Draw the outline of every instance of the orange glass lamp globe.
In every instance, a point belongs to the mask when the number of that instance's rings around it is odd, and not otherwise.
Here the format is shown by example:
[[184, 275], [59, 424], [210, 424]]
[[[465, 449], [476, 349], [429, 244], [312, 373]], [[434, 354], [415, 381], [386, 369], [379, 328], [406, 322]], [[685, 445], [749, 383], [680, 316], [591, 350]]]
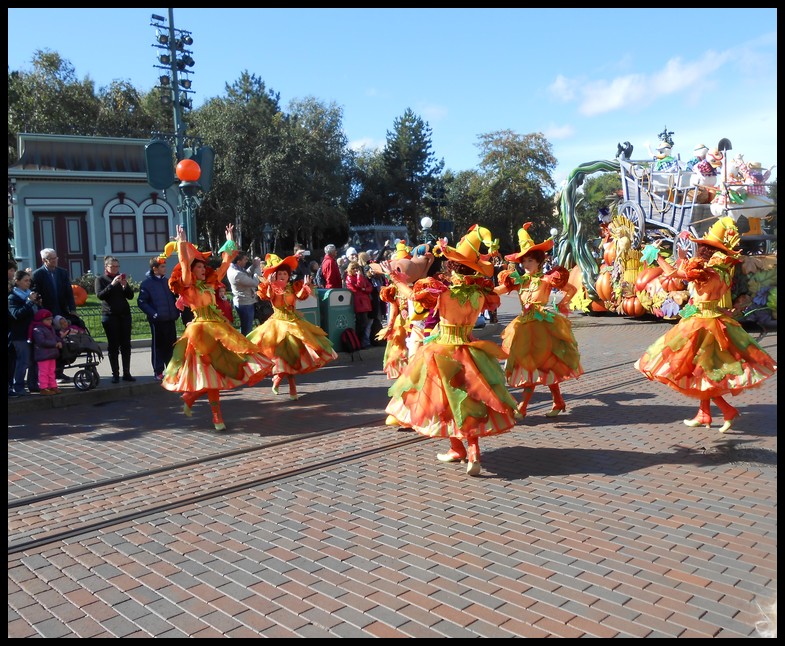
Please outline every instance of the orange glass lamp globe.
[[201, 172], [199, 164], [195, 161], [191, 159], [185, 159], [178, 162], [176, 169], [176, 174], [179, 180], [185, 182], [196, 182], [200, 178]]

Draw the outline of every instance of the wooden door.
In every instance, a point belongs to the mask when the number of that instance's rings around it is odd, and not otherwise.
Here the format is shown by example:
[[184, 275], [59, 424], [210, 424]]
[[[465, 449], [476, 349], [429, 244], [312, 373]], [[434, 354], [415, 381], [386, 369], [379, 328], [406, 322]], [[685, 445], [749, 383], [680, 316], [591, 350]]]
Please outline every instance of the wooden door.
[[40, 259], [40, 250], [46, 248], [52, 248], [57, 251], [58, 259], [58, 266], [67, 270], [72, 281], [84, 275], [90, 266], [85, 212], [33, 212], [33, 219], [36, 254], [37, 258], [36, 267], [40, 267], [42, 263]]

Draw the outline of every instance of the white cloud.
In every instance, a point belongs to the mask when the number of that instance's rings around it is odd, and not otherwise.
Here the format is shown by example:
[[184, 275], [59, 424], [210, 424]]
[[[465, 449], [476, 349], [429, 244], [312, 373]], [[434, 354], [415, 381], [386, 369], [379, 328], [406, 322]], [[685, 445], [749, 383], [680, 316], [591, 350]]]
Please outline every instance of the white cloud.
[[356, 140], [350, 141], [348, 145], [349, 149], [359, 152], [364, 149], [372, 151], [375, 150], [381, 150], [384, 146], [386, 142], [381, 142], [367, 137]]
[[652, 104], [663, 97], [679, 93], [686, 93], [690, 96], [696, 96], [708, 85], [713, 84], [712, 75], [732, 59], [731, 52], [706, 51], [700, 59], [686, 63], [679, 57], [670, 58], [660, 70], [648, 75], [644, 74], [629, 74], [609, 79], [601, 79], [588, 81], [570, 80], [560, 74], [548, 89], [552, 95], [563, 101], [572, 101], [579, 97], [579, 112], [586, 116], [594, 116], [623, 109], [632, 110], [643, 108]]
[[565, 125], [559, 126], [551, 124], [546, 127], [543, 133], [546, 138], [550, 140], [562, 140], [571, 137], [575, 132], [575, 128], [571, 125]]
[[448, 113], [448, 109], [443, 106], [435, 104], [421, 104], [419, 108], [420, 115], [430, 124], [442, 120]]
[[575, 99], [576, 93], [575, 88], [579, 83], [578, 81], [569, 79], [562, 75], [558, 75], [556, 79], [548, 88], [549, 93], [562, 102], [570, 102]]

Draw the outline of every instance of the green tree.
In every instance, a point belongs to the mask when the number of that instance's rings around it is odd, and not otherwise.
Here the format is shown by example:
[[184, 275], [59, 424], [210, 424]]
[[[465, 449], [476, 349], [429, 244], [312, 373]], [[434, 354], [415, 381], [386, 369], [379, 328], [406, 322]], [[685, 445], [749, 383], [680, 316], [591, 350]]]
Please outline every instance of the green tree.
[[455, 244], [471, 225], [478, 223], [485, 226], [485, 221], [480, 205], [483, 192], [483, 178], [477, 170], [459, 171], [456, 175], [452, 171], [448, 171], [444, 174], [446, 193], [446, 218], [449, 223], [448, 228], [452, 229], [452, 234], [448, 236], [450, 244]]
[[280, 124], [283, 118], [279, 104], [279, 95], [268, 89], [260, 78], [244, 70], [238, 80], [226, 87], [226, 96], [211, 99], [190, 116], [191, 134], [199, 137], [215, 151], [212, 188], [206, 195], [197, 215], [197, 221], [200, 233], [211, 247], [219, 246], [226, 222], [235, 223], [238, 246], [246, 250], [261, 249], [260, 236], [264, 226], [272, 217], [269, 178], [265, 176], [267, 162], [278, 146]]
[[17, 161], [16, 137], [19, 132], [76, 135], [97, 135], [96, 128], [100, 111], [100, 100], [95, 96], [94, 82], [87, 77], [80, 82], [77, 78], [74, 68], [69, 61], [62, 59], [58, 53], [45, 50], [36, 50], [32, 60], [32, 72], [8, 71], [8, 109], [9, 165]]
[[389, 196], [391, 191], [382, 151], [364, 148], [351, 154], [350, 168], [351, 172], [351, 188], [348, 209], [349, 222], [354, 225], [362, 225], [381, 224], [387, 220], [388, 206], [390, 202]]
[[344, 240], [348, 234], [347, 205], [349, 196], [352, 158], [343, 129], [343, 112], [335, 103], [325, 104], [312, 97], [293, 101], [289, 105], [288, 135], [284, 149], [287, 153], [279, 170], [273, 177], [285, 176], [288, 180], [276, 191], [280, 200], [278, 230], [290, 246], [295, 242], [303, 242], [309, 247], [328, 236], [338, 240]]
[[99, 107], [95, 129], [102, 136], [137, 138], [143, 138], [149, 135], [159, 125], [165, 123], [158, 115], [146, 112], [144, 99], [129, 82], [116, 80], [106, 88], [101, 88], [98, 95]]
[[411, 235], [418, 230], [419, 221], [423, 214], [427, 194], [434, 181], [443, 170], [444, 161], [436, 161], [431, 149], [431, 127], [407, 108], [402, 117], [398, 118], [394, 121], [393, 130], [387, 132], [387, 139], [383, 154], [384, 163], [388, 178], [389, 187], [388, 221], [406, 225]]
[[481, 157], [480, 167], [482, 178], [482, 188], [478, 200], [478, 206], [482, 216], [481, 222], [498, 237], [502, 246], [512, 245], [517, 246], [517, 231], [525, 221], [530, 221], [534, 224], [530, 232], [534, 239], [548, 238], [550, 229], [557, 221], [554, 210], [553, 194], [555, 187], [552, 177], [556, 164], [551, 145], [541, 133], [519, 135], [509, 129], [478, 135]]
[[583, 183], [576, 208], [576, 214], [585, 231], [597, 231], [599, 236], [598, 221], [598, 212], [602, 209], [608, 209], [611, 215], [615, 214], [615, 208], [622, 193], [621, 179], [619, 173], [611, 172], [602, 172], [589, 176]]

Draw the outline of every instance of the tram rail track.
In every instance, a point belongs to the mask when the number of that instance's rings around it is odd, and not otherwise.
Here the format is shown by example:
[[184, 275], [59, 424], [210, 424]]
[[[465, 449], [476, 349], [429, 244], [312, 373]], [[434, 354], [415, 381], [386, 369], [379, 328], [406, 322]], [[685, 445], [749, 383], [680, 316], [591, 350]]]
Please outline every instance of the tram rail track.
[[[402, 439], [347, 453], [338, 451], [333, 457], [315, 460], [299, 466], [286, 466], [257, 478], [250, 474], [259, 472], [254, 465], [259, 453], [283, 445], [297, 443], [307, 448], [307, 442], [324, 436], [356, 432], [368, 426], [362, 425], [339, 430], [321, 431], [294, 439], [273, 442], [243, 450], [232, 451], [167, 467], [72, 489], [41, 497], [13, 518], [9, 514], [9, 534], [8, 555], [16, 554], [144, 518], [175, 509], [194, 505], [220, 497], [391, 451], [431, 439], [414, 434]], [[112, 514], [113, 509], [127, 499], [128, 493], [122, 490], [108, 490], [102, 500], [100, 490], [117, 485], [150, 478], [148, 489], [161, 489], [161, 496], [178, 495], [159, 478], [167, 472], [180, 483], [183, 494], [167, 502], [151, 503], [143, 494], [143, 487], [138, 487], [136, 498], [130, 501], [131, 510]], [[73, 497], [81, 493], [90, 493], [91, 508], [100, 500], [99, 515], [108, 513], [112, 516], [92, 522], [80, 519], [84, 503]], [[221, 460], [235, 461], [220, 467], [229, 483], [215, 486], [220, 476], [211, 477], [207, 471], [183, 473], [188, 469], [197, 468]], [[41, 503], [49, 502], [56, 498], [60, 498], [61, 504], [36, 507]], [[22, 538], [23, 533], [16, 530], [23, 525], [27, 528], [28, 539]], [[200, 492], [207, 484], [209, 490]], [[36, 526], [35, 519], [40, 519], [41, 523]], [[389, 429], [381, 429], [387, 436]]]
[[[334, 466], [396, 450], [431, 438], [413, 434], [402, 440], [397, 433], [395, 441], [388, 441], [391, 430], [379, 421], [328, 429], [207, 455], [156, 468], [91, 482], [8, 502], [9, 556], [175, 509], [195, 505], [206, 501]], [[333, 456], [312, 460], [314, 442], [329, 436], [335, 448]], [[287, 451], [283, 467], [278, 462], [266, 461], [266, 473], [260, 477], [258, 463], [271, 451]], [[594, 389], [585, 394], [589, 396], [624, 388], [630, 384], [630, 380]], [[363, 444], [377, 444], [366, 448], [346, 451], [342, 448], [353, 444], [353, 436], [361, 433]], [[169, 501], [158, 501], [163, 497], [169, 497]], [[377, 429], [370, 435], [367, 429]]]
[[[364, 426], [383, 425], [381, 417], [378, 422], [366, 421], [360, 425], [344, 425], [291, 437], [273, 440], [259, 445], [248, 446], [206, 455], [162, 466], [104, 479], [91, 481], [26, 497], [8, 500], [7, 505], [9, 510], [21, 508], [58, 498], [82, 492], [92, 491], [99, 488], [157, 475], [162, 475], [179, 469], [252, 453], [304, 440], [308, 440], [332, 434], [336, 432]], [[598, 388], [586, 393], [589, 396], [612, 390], [634, 382], [631, 380], [609, 387]], [[583, 376], [583, 379], [595, 372], [618, 368], [627, 364], [619, 363], [614, 365], [586, 371]], [[530, 410], [536, 411], [539, 404], [530, 404]]]

